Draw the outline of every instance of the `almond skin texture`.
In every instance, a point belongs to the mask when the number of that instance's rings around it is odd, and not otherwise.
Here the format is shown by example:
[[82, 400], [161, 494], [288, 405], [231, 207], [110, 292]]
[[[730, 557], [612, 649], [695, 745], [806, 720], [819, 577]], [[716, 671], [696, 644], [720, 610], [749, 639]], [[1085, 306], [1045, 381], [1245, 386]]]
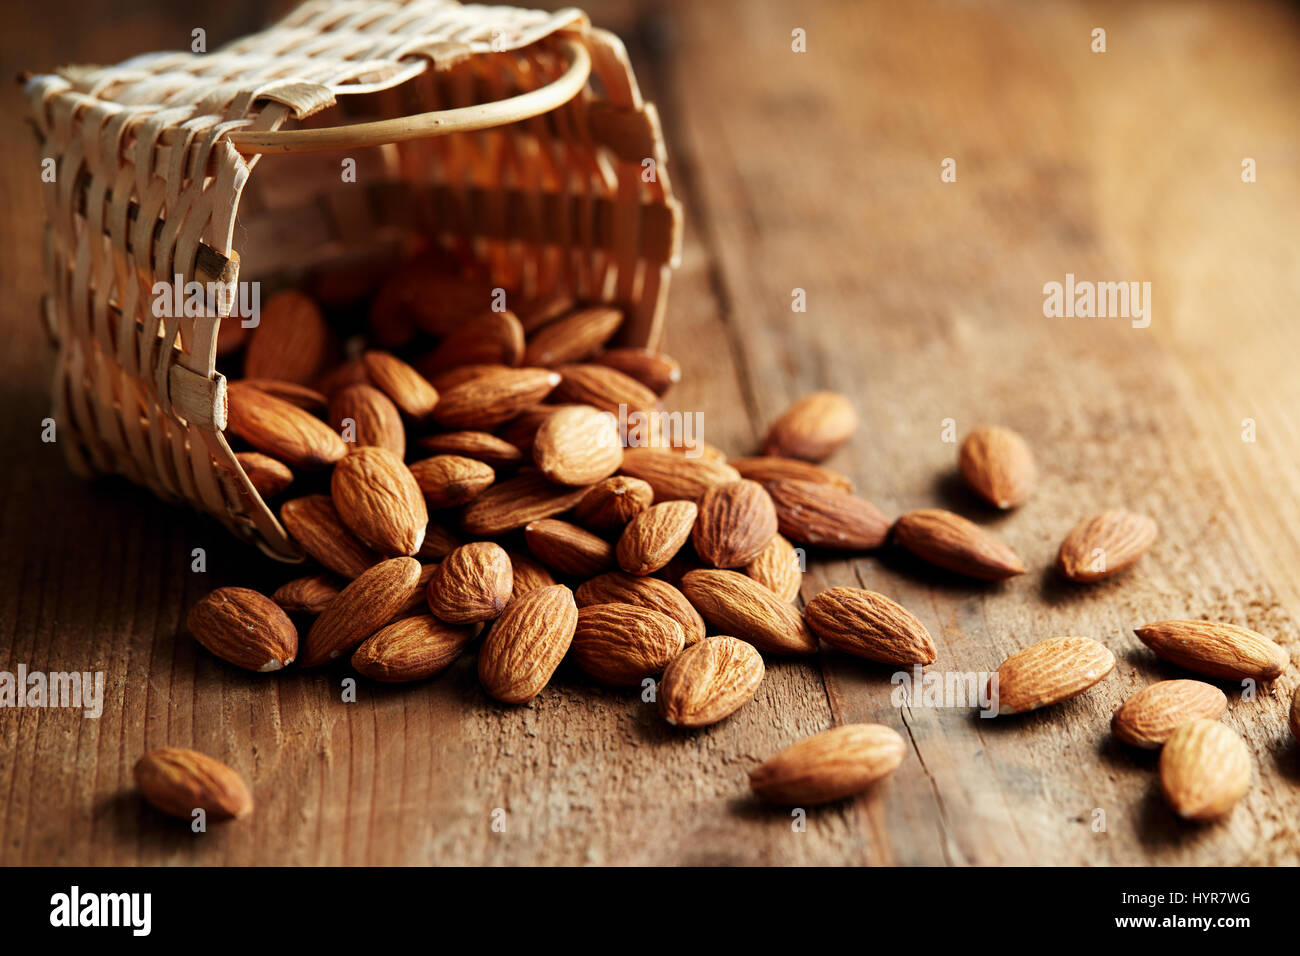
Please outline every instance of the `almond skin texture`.
[[441, 433], [419, 438], [417, 444], [426, 451], [439, 455], [452, 455], [475, 459], [495, 468], [513, 468], [523, 460], [523, 455], [516, 447], [489, 432], [475, 431], [458, 431]]
[[607, 541], [576, 525], [554, 519], [542, 519], [525, 526], [525, 539], [532, 554], [547, 567], [560, 574], [581, 577], [588, 577], [610, 570], [614, 565], [614, 549]]
[[751, 644], [729, 636], [715, 636], [703, 640], [680, 653], [668, 664], [659, 687], [659, 705], [661, 714], [671, 725], [689, 728], [703, 727], [719, 722], [732, 714], [752, 698], [761, 684], [765, 671], [761, 655]]
[[1180, 679], [1157, 682], [1139, 691], [1129, 698], [1112, 718], [1112, 729], [1116, 736], [1128, 744], [1145, 749], [1159, 749], [1180, 725], [1196, 719], [1218, 720], [1226, 710], [1227, 702], [1225, 694], [1218, 688], [1202, 681]]
[[764, 444], [764, 454], [818, 462], [828, 457], [848, 440], [856, 429], [858, 421], [857, 414], [851, 403], [841, 394], [828, 391], [818, 391], [802, 397], [788, 407], [771, 426]]
[[620, 406], [625, 406], [628, 412], [646, 412], [656, 409], [659, 404], [658, 396], [636, 380], [614, 369], [605, 366], [588, 364], [569, 364], [558, 367], [562, 378], [556, 389], [556, 398], [563, 402], [589, 405], [616, 415], [620, 413]]
[[612, 475], [622, 463], [623, 455], [617, 420], [614, 415], [586, 406], [574, 406], [557, 411], [546, 419], [537, 430], [533, 444], [533, 456], [538, 469], [550, 480], [558, 484], [580, 486], [590, 485]]
[[849, 494], [854, 490], [850, 478], [823, 466], [795, 459], [771, 456], [729, 459], [728, 463], [745, 478], [764, 484], [784, 480], [809, 481], [819, 484], [829, 484]]
[[513, 585], [511, 599], [514, 600], [531, 591], [557, 584], [551, 573], [546, 567], [529, 555], [516, 550], [507, 549], [507, 553], [510, 559], [513, 571]]
[[799, 596], [803, 573], [798, 553], [786, 538], [777, 534], [754, 560], [744, 567], [744, 573], [766, 587], [783, 600], [792, 602]]
[[409, 467], [429, 508], [443, 508], [460, 506], [472, 500], [492, 485], [495, 480], [495, 472], [489, 465], [475, 459], [451, 455], [439, 455], [412, 463]]
[[490, 620], [499, 616], [510, 599], [513, 589], [513, 568], [508, 554], [497, 544], [490, 542], [472, 542], [456, 550], [440, 564], [430, 580], [427, 591], [429, 608], [440, 619], [451, 624], [468, 624]]
[[442, 672], [458, 658], [475, 633], [473, 628], [448, 625], [431, 614], [421, 614], [396, 621], [383, 628], [361, 644], [352, 656], [352, 666], [365, 677], [382, 682], [405, 682], [426, 679]]
[[166, 747], [151, 751], [140, 758], [132, 769], [136, 785], [146, 800], [161, 812], [186, 820], [192, 820], [193, 809], [203, 809], [210, 820], [227, 820], [247, 816], [253, 810], [253, 799], [242, 778], [228, 766], [206, 755], [190, 749]]
[[681, 379], [681, 370], [678, 362], [664, 353], [642, 348], [617, 348], [602, 351], [593, 358], [592, 362], [612, 368], [638, 381], [660, 396]]
[[411, 556], [419, 552], [429, 520], [428, 509], [416, 479], [401, 459], [385, 449], [369, 446], [356, 449], [335, 467], [331, 480], [331, 496], [340, 518], [362, 543], [385, 556]]
[[959, 469], [966, 483], [976, 494], [995, 507], [1005, 510], [1021, 505], [1032, 494], [1037, 482], [1037, 470], [1033, 455], [1024, 439], [1016, 432], [1002, 426], [979, 426], [971, 431], [962, 443], [959, 454]]
[[485, 638], [478, 655], [478, 674], [485, 691], [496, 700], [506, 703], [522, 703], [532, 699], [544, 688], [570, 647], [577, 624], [578, 612], [571, 591], [562, 584], [532, 591], [511, 602]]
[[526, 469], [513, 478], [495, 484], [467, 505], [462, 516], [462, 527], [471, 535], [491, 537], [526, 526], [530, 522], [555, 515], [568, 510], [578, 503], [586, 493], [587, 489], [555, 485], [538, 472]]
[[286, 612], [316, 615], [322, 612], [347, 583], [333, 574], [323, 573], [296, 578], [279, 587], [272, 596], [272, 600]]
[[618, 540], [617, 559], [621, 569], [636, 575], [647, 575], [664, 567], [680, 549], [690, 536], [698, 513], [698, 507], [691, 501], [672, 500], [650, 507], [630, 521]]
[[711, 486], [699, 500], [699, 513], [692, 532], [692, 538], [697, 554], [708, 563], [720, 568], [738, 568], [748, 564], [756, 558], [777, 534], [777, 515], [772, 500], [760, 484], [746, 480]]
[[808, 602], [804, 614], [808, 626], [825, 643], [856, 656], [877, 662], [901, 665], [927, 665], [936, 661], [936, 650], [928, 631], [913, 614], [883, 595], [859, 588], [837, 587], [822, 592]]
[[523, 360], [525, 364], [552, 367], [585, 360], [612, 338], [622, 324], [624, 316], [620, 310], [604, 306], [577, 310], [548, 324], [534, 335], [528, 343]]
[[654, 499], [653, 489], [644, 481], [626, 476], [616, 475], [599, 482], [592, 486], [574, 508], [573, 515], [576, 522], [597, 533], [610, 533], [622, 530], [634, 517], [650, 507]]
[[692, 645], [705, 638], [706, 631], [703, 619], [682, 593], [670, 583], [657, 578], [632, 575], [622, 572], [611, 572], [591, 578], [576, 589], [576, 600], [579, 608], [600, 604], [632, 604], [660, 612], [674, 619], [682, 627], [686, 645]]
[[315, 621], [303, 641], [299, 661], [304, 668], [326, 664], [353, 648], [389, 622], [408, 603], [413, 591], [418, 589], [422, 566], [411, 557], [399, 557], [384, 561], [367, 570], [344, 588]]
[[465, 365], [484, 364], [497, 364], [511, 367], [519, 365], [525, 349], [524, 330], [518, 318], [510, 311], [497, 312], [489, 310], [480, 314], [467, 324], [443, 338], [434, 352], [419, 362], [422, 371], [432, 374]]
[[526, 408], [544, 400], [560, 382], [559, 373], [547, 369], [527, 368], [514, 369], [507, 368], [488, 372], [443, 391], [432, 417], [444, 427], [464, 429], [485, 429], [507, 421]]
[[289, 402], [305, 410], [315, 413], [323, 413], [328, 405], [326, 395], [310, 387], [272, 379], [253, 379], [248, 377], [239, 380], [241, 385], [252, 388]]
[[347, 454], [348, 448], [339, 436], [324, 422], [295, 405], [237, 382], [228, 384], [228, 428], [259, 451], [295, 468], [321, 469], [337, 462]]
[[850, 724], [822, 732], [793, 744], [749, 773], [753, 792], [766, 801], [787, 806], [815, 805], [840, 799], [859, 793], [894, 771], [907, 752], [901, 737], [889, 727], [877, 724]]
[[297, 654], [298, 638], [296, 629], [282, 608], [272, 600], [253, 590], [235, 587], [217, 588], [198, 602], [191, 610], [187, 619], [188, 628], [198, 642], [215, 655], [246, 670], [264, 672], [279, 670], [294, 660]]
[[670, 451], [651, 448], [629, 448], [625, 450], [620, 470], [623, 474], [643, 480], [652, 487], [656, 500], [661, 502], [678, 499], [695, 501], [713, 485], [740, 480], [740, 474], [727, 464], [705, 458], [690, 459]]
[[381, 560], [381, 556], [364, 546], [342, 522], [331, 498], [325, 495], [311, 495], [286, 502], [281, 509], [280, 517], [289, 534], [309, 555], [325, 567], [349, 579], [355, 578]]
[[245, 356], [244, 369], [245, 377], [276, 379], [301, 385], [310, 385], [321, 374], [331, 357], [332, 336], [319, 308], [311, 298], [298, 291], [285, 291], [274, 294], [262, 308], [258, 324], [252, 331]]
[[1140, 640], [1162, 658], [1187, 669], [1208, 676], [1231, 680], [1253, 679], [1259, 681], [1272, 681], [1281, 674], [1289, 662], [1289, 652], [1266, 637], [1252, 630], [1226, 623], [1185, 620], [1172, 620], [1150, 624], [1135, 631]]
[[329, 403], [329, 422], [344, 438], [350, 449], [367, 446], [375, 446], [385, 448], [399, 458], [404, 458], [406, 451], [405, 429], [399, 410], [382, 391], [368, 384], [360, 383], [343, 387], [332, 394]]
[[809, 631], [803, 619], [795, 609], [750, 578], [732, 571], [704, 569], [689, 572], [682, 577], [681, 590], [705, 619], [719, 630], [750, 642], [765, 653], [790, 655], [816, 653], [818, 641]]
[[765, 486], [776, 510], [780, 532], [793, 542], [838, 550], [872, 550], [883, 544], [889, 533], [889, 520], [870, 502], [829, 484], [795, 480], [770, 481]]
[[1004, 661], [996, 671], [996, 688], [990, 678], [989, 699], [995, 700], [998, 714], [1018, 714], [1048, 706], [1081, 694], [1108, 676], [1115, 666], [1114, 654], [1099, 642], [1083, 637], [1061, 637], [1048, 639], [1021, 650]]
[[416, 557], [423, 561], [440, 561], [464, 543], [457, 535], [436, 522], [431, 520], [426, 527], [424, 540]]
[[1121, 510], [1111, 510], [1082, 521], [1071, 530], [1060, 547], [1057, 564], [1059, 571], [1068, 579], [1079, 582], [1093, 582], [1113, 575], [1131, 566], [1151, 547], [1157, 536], [1157, 524], [1148, 517]]
[[920, 558], [952, 572], [983, 580], [1001, 580], [1025, 573], [1025, 568], [1019, 557], [1001, 541], [972, 522], [951, 512], [938, 509], [926, 509], [905, 514], [895, 521], [892, 533], [897, 543]]
[[1171, 808], [1182, 818], [1195, 821], [1210, 821], [1226, 815], [1249, 789], [1252, 770], [1250, 756], [1246, 745], [1234, 731], [1216, 720], [1194, 719], [1178, 727], [1165, 743], [1160, 760], [1160, 776], [1162, 791]]
[[274, 497], [286, 489], [293, 482], [293, 472], [285, 465], [272, 457], [256, 452], [241, 452], [235, 456], [256, 491], [264, 500]]
[[645, 678], [660, 673], [684, 648], [684, 634], [679, 624], [668, 615], [637, 605], [615, 603], [591, 605], [580, 609], [570, 652], [578, 666], [599, 682], [612, 686], [633, 686]]
[[424, 421], [433, 412], [439, 401], [438, 392], [419, 372], [402, 360], [386, 352], [373, 351], [363, 354], [363, 363], [369, 378], [380, 391], [387, 395], [404, 416], [414, 421]]

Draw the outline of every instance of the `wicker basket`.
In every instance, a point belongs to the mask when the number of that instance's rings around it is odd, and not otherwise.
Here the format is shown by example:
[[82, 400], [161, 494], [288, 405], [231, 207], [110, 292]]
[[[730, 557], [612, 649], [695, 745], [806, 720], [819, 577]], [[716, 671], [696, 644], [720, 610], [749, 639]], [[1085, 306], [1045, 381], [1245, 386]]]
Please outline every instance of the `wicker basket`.
[[[527, 298], [558, 294], [618, 305], [628, 313], [623, 337], [630, 345], [656, 343], [672, 266], [679, 256], [680, 213], [669, 183], [657, 113], [642, 100], [621, 43], [573, 9], [550, 13], [503, 7], [462, 6], [449, 0], [308, 2], [272, 28], [208, 54], [165, 53], [142, 56], [108, 68], [72, 68], [29, 80], [26, 93], [43, 156], [55, 159], [58, 180], [48, 188], [45, 257], [50, 291], [42, 307], [57, 354], [52, 397], [60, 441], [79, 473], [120, 473], [167, 499], [188, 501], [277, 558], [297, 561], [300, 552], [249, 482], [226, 441], [225, 379], [216, 369], [219, 322], [231, 314], [231, 296], [213, 305], [214, 318], [156, 317], [151, 304], [154, 283], [256, 280], [270, 287], [328, 269], [350, 276], [403, 253], [421, 240], [452, 244], [500, 285]], [[340, 155], [356, 160], [356, 182], [343, 182]]]

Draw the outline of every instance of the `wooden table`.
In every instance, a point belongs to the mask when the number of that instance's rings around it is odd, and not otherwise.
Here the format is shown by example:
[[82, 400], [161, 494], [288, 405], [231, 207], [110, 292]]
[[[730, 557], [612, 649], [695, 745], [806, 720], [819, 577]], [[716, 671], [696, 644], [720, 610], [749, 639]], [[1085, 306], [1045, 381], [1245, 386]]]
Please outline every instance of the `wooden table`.
[[[876, 588], [914, 610], [937, 641], [940, 671], [989, 671], [1013, 651], [1050, 635], [1087, 634], [1114, 648], [1119, 663], [1111, 679], [1076, 701], [1025, 717], [982, 720], [969, 709], [895, 708], [889, 669], [836, 654], [772, 665], [756, 700], [728, 721], [702, 733], [675, 733], [635, 696], [596, 690], [568, 670], [529, 707], [502, 709], [479, 692], [470, 658], [430, 684], [386, 689], [363, 682], [357, 703], [340, 702], [341, 672], [248, 676], [202, 652], [182, 632], [186, 609], [210, 587], [238, 582], [273, 586], [290, 573], [233, 542], [219, 526], [116, 481], [86, 484], [68, 474], [57, 447], [39, 441], [49, 363], [38, 322], [40, 186], [16, 87], [3, 89], [3, 320], [0, 500], [0, 669], [104, 669], [110, 693], [102, 719], [54, 709], [0, 711], [0, 863], [1185, 864], [1300, 862], [1300, 751], [1285, 727], [1297, 666], [1251, 702], [1232, 687], [1225, 722], [1247, 739], [1257, 770], [1252, 790], [1227, 821], [1206, 827], [1177, 823], [1159, 797], [1155, 756], [1118, 745], [1107, 731], [1111, 712], [1138, 687], [1179, 672], [1156, 661], [1130, 629], [1166, 617], [1209, 617], [1257, 628], [1300, 654], [1300, 398], [1296, 211], [1300, 206], [1300, 18], [1288, 4], [1050, 4], [590, 3], [596, 21], [626, 36], [645, 89], [659, 103], [687, 216], [686, 254], [672, 293], [667, 345], [688, 373], [671, 402], [705, 414], [706, 439], [737, 455], [751, 451], [768, 421], [798, 394], [825, 387], [851, 394], [864, 419], [857, 438], [833, 460], [884, 511], [949, 506], [992, 528], [1025, 558], [1031, 573], [1000, 586], [966, 584], [890, 555], [813, 562], [802, 596], [839, 584]], [[216, 44], [255, 27], [268, 11], [250, 0], [186, 15], [167, 2], [28, 1], [5, 9], [4, 74], [186, 45], [195, 24]], [[746, 771], [793, 739], [847, 721], [882, 721], [903, 733], [910, 752], [893, 777], [865, 797], [810, 812], [805, 832], [749, 797]], [[227, 760], [250, 780], [259, 806], [251, 819], [197, 836], [146, 808], [131, 790], [130, 767], [142, 751], [165, 744], [193, 746]], [[1025, 433], [1039, 456], [1043, 482], [1032, 502], [1005, 517], [981, 508], [953, 477], [957, 446], [942, 439], [949, 418], [959, 435], [978, 422], [1001, 422]], [[1079, 517], [1114, 505], [1148, 512], [1160, 521], [1161, 540], [1134, 570], [1094, 587], [1066, 586], [1049, 571], [1060, 538]], [[1070, 274], [1086, 280], [1151, 282], [1152, 322], [1043, 316], [1043, 285]], [[191, 548], [208, 548], [208, 573], [189, 572]], [[1108, 53], [1089, 50], [1097, 26], [1106, 28]], [[807, 31], [807, 53], [791, 52], [792, 29]], [[1256, 160], [1258, 182], [1242, 182], [1242, 158]], [[793, 289], [806, 290], [807, 313], [791, 312]], [[940, 181], [944, 158], [956, 159], [956, 182]]]

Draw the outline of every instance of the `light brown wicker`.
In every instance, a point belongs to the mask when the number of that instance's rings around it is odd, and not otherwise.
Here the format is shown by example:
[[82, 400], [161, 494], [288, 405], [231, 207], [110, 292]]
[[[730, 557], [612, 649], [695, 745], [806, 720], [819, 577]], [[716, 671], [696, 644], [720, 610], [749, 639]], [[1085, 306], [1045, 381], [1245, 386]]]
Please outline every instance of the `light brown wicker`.
[[[658, 339], [670, 272], [679, 255], [680, 212], [672, 193], [657, 113], [641, 96], [621, 42], [573, 8], [551, 13], [504, 7], [462, 6], [449, 0], [307, 2], [275, 26], [208, 54], [158, 53], [103, 68], [71, 68], [29, 80], [26, 95], [43, 156], [54, 159], [58, 179], [47, 191], [45, 322], [57, 352], [52, 395], [60, 443], [78, 472], [121, 473], [168, 499], [189, 501], [277, 558], [296, 561], [300, 552], [245, 476], [225, 438], [225, 379], [216, 369], [219, 322], [230, 317], [233, 294], [222, 295], [208, 318], [154, 316], [152, 289], [158, 281], [221, 282], [232, 293], [239, 279], [274, 286], [329, 272], [364, 274], [430, 240], [452, 245], [485, 267], [494, 283], [528, 299], [559, 293], [625, 308], [627, 342], [651, 345]], [[340, 155], [356, 161], [356, 182], [343, 182]]]

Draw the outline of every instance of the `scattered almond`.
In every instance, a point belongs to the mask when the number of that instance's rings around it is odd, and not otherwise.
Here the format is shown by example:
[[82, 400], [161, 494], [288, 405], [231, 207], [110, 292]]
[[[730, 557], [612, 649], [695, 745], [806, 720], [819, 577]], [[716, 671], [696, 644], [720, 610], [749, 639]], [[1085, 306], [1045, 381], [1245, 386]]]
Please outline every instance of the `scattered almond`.
[[983, 580], [1000, 580], [1025, 573], [1025, 567], [1019, 557], [1001, 541], [972, 522], [951, 512], [938, 509], [926, 509], [905, 514], [896, 520], [892, 532], [897, 543], [920, 558], [952, 572]]
[[1193, 821], [1209, 821], [1226, 815], [1248, 790], [1252, 773], [1250, 756], [1245, 744], [1235, 732], [1215, 719], [1193, 719], [1174, 730], [1163, 747], [1160, 759], [1160, 780], [1165, 799], [1179, 816]]
[[215, 655], [239, 667], [256, 672], [266, 672], [280, 670], [296, 658], [298, 643], [297, 630], [279, 605], [256, 591], [235, 587], [216, 588], [194, 605], [187, 618], [187, 627], [198, 642]]
[[469, 624], [497, 618], [510, 600], [513, 588], [513, 566], [507, 553], [496, 543], [479, 541], [466, 544], [449, 555], [437, 568], [428, 584], [427, 597], [429, 608], [440, 619], [451, 624]]
[[1016, 653], [1003, 662], [990, 680], [989, 699], [996, 702], [996, 711], [1000, 714], [1018, 714], [1048, 706], [1081, 694], [1108, 676], [1115, 666], [1114, 654], [1099, 642], [1083, 637], [1058, 637], [1039, 642]]
[[534, 590], [555, 585], [557, 582], [546, 567], [529, 555], [517, 550], [507, 549], [513, 571], [513, 579], [512, 600]]
[[293, 481], [293, 472], [281, 462], [269, 456], [256, 452], [241, 452], [236, 455], [237, 460], [253, 487], [264, 500], [272, 498], [286, 489]]
[[419, 552], [429, 520], [428, 510], [419, 485], [403, 461], [387, 449], [367, 446], [358, 448], [336, 465], [331, 478], [331, 497], [340, 518], [362, 543], [379, 553], [388, 556], [413, 555]]
[[688, 599], [707, 621], [723, 632], [750, 642], [763, 652], [775, 654], [809, 654], [817, 651], [817, 642], [798, 612], [760, 584], [744, 575], [728, 570], [703, 569], [689, 572], [682, 577], [681, 589]]
[[429, 508], [444, 508], [460, 506], [472, 500], [491, 486], [495, 480], [495, 472], [489, 465], [475, 459], [453, 455], [439, 455], [411, 463], [409, 468]]
[[1204, 675], [1232, 680], [1272, 681], [1281, 674], [1289, 662], [1289, 652], [1268, 638], [1252, 630], [1226, 623], [1186, 620], [1171, 620], [1149, 624], [1135, 631], [1140, 640], [1161, 657], [1177, 665]]
[[545, 566], [562, 575], [586, 577], [604, 572], [614, 567], [614, 549], [607, 541], [576, 525], [554, 519], [541, 519], [525, 526], [525, 538], [530, 550]]
[[658, 578], [637, 576], [621, 572], [611, 572], [591, 578], [578, 587], [575, 595], [577, 604], [581, 608], [597, 604], [632, 604], [660, 612], [674, 619], [682, 628], [686, 645], [692, 645], [704, 638], [706, 631], [703, 619], [682, 593], [671, 584]]
[[479, 314], [473, 319], [444, 337], [436, 349], [419, 363], [422, 372], [435, 373], [468, 365], [483, 364], [497, 364], [511, 367], [519, 365], [523, 357], [525, 345], [524, 329], [518, 318], [509, 310], [498, 312], [490, 310]]
[[569, 364], [558, 367], [561, 379], [555, 390], [555, 397], [562, 402], [590, 405], [617, 415], [622, 408], [629, 412], [648, 412], [658, 408], [659, 400], [656, 394], [636, 380], [610, 367], [591, 364]]
[[824, 466], [796, 459], [770, 456], [729, 459], [728, 463], [743, 477], [766, 485], [770, 482], [787, 480], [804, 481], [831, 485], [851, 494], [853, 490], [852, 482], [845, 476]]
[[632, 518], [644, 511], [653, 503], [654, 497], [653, 489], [643, 480], [621, 475], [617, 475], [605, 479], [592, 486], [574, 508], [573, 515], [578, 523], [597, 533], [609, 533], [622, 530]]
[[761, 553], [743, 568], [744, 573], [766, 587], [783, 600], [793, 602], [799, 595], [803, 576], [800, 555], [786, 538], [777, 533]]
[[612, 475], [622, 463], [623, 451], [616, 418], [611, 414], [586, 406], [573, 406], [557, 411], [546, 419], [537, 430], [533, 444], [533, 456], [538, 469], [550, 480], [558, 484], [587, 486]]
[[523, 360], [528, 365], [552, 367], [586, 360], [612, 338], [623, 322], [623, 313], [618, 309], [602, 306], [577, 310], [548, 324], [534, 334], [528, 343]]
[[272, 295], [261, 308], [257, 326], [252, 329], [244, 360], [244, 373], [247, 378], [276, 379], [300, 385], [309, 385], [317, 379], [332, 357], [333, 336], [316, 303], [309, 296], [294, 290], [286, 290]]
[[436, 455], [452, 455], [474, 459], [496, 468], [511, 468], [523, 461], [523, 455], [515, 446], [488, 432], [476, 431], [454, 431], [421, 437], [416, 443], [423, 449]]
[[659, 673], [684, 648], [684, 636], [681, 626], [668, 615], [639, 605], [614, 603], [591, 605], [580, 609], [570, 652], [580, 668], [600, 682], [613, 686], [633, 686], [645, 678]]
[[824, 642], [846, 652], [869, 660], [903, 666], [932, 664], [937, 656], [933, 641], [923, 624], [909, 611], [883, 595], [868, 590], [848, 587], [835, 587], [822, 592], [809, 601], [803, 614], [810, 629]]
[[384, 626], [407, 604], [413, 591], [418, 588], [422, 569], [420, 563], [409, 557], [396, 557], [382, 562], [367, 570], [346, 586], [317, 618], [303, 640], [298, 661], [302, 667], [320, 666], [333, 660], [351, 649]]
[[136, 784], [144, 798], [157, 809], [172, 816], [191, 821], [195, 809], [202, 809], [208, 818], [218, 821], [244, 817], [253, 810], [253, 799], [243, 779], [228, 766], [204, 754], [190, 749], [167, 747], [153, 750], [141, 757], [134, 766], [133, 773]]
[[365, 677], [384, 682], [404, 682], [426, 679], [442, 672], [456, 660], [474, 636], [474, 628], [448, 625], [431, 614], [421, 614], [398, 620], [384, 627], [362, 643], [352, 655], [352, 666]]
[[705, 639], [685, 649], [668, 663], [659, 687], [659, 708], [664, 717], [671, 725], [689, 728], [704, 727], [721, 721], [736, 711], [753, 697], [762, 682], [765, 670], [761, 655], [750, 643], [728, 636], [713, 636]]
[[1157, 536], [1157, 528], [1154, 521], [1148, 517], [1121, 510], [1111, 510], [1082, 521], [1071, 530], [1060, 546], [1057, 564], [1061, 574], [1072, 580], [1082, 582], [1097, 581], [1117, 573], [1131, 566], [1150, 548]]
[[341, 520], [331, 498], [325, 495], [309, 495], [286, 502], [281, 508], [280, 517], [289, 534], [309, 555], [326, 568], [350, 579], [355, 578], [382, 559], [358, 540]]
[[777, 534], [777, 515], [772, 500], [759, 483], [743, 480], [711, 486], [699, 499], [699, 513], [692, 532], [692, 538], [697, 554], [708, 563], [720, 568], [737, 568], [749, 564], [762, 552]]
[[329, 401], [329, 420], [351, 449], [368, 446], [383, 447], [399, 458], [405, 457], [406, 449], [405, 429], [399, 409], [382, 391], [368, 384], [358, 383], [341, 388], [333, 392]]
[[643, 348], [617, 348], [602, 351], [591, 359], [593, 363], [608, 366], [636, 380], [661, 397], [674, 384], [681, 380], [681, 366], [671, 357], [663, 353]]
[[483, 536], [494, 536], [523, 527], [533, 521], [552, 516], [568, 510], [578, 503], [586, 493], [586, 488], [555, 485], [538, 472], [525, 469], [513, 478], [498, 482], [467, 505], [462, 515], [462, 526], [468, 534]]
[[484, 639], [478, 657], [478, 676], [489, 696], [505, 703], [522, 703], [532, 699], [544, 688], [569, 649], [577, 625], [578, 611], [571, 591], [562, 584], [530, 591], [510, 603]]
[[532, 368], [505, 368], [486, 372], [442, 392], [433, 413], [434, 419], [443, 426], [464, 429], [484, 429], [505, 422], [529, 406], [542, 401], [560, 383], [560, 375], [552, 370]]
[[802, 397], [790, 405], [771, 426], [764, 444], [764, 454], [816, 462], [827, 458], [850, 438], [858, 425], [857, 413], [847, 398], [837, 392], [819, 391]]
[[413, 367], [390, 353], [379, 351], [370, 351], [361, 356], [369, 378], [377, 388], [388, 396], [403, 415], [417, 422], [426, 420], [439, 403], [439, 395], [436, 389]]
[[349, 450], [341, 438], [327, 424], [295, 405], [238, 382], [231, 382], [227, 388], [229, 429], [256, 449], [292, 467], [307, 469], [325, 468], [343, 458]]
[[1037, 470], [1033, 455], [1024, 439], [1013, 430], [999, 426], [979, 426], [972, 430], [962, 443], [959, 454], [960, 471], [968, 486], [983, 499], [1000, 509], [1010, 509], [1022, 504], [1031, 494], [1037, 482]]
[[765, 486], [776, 510], [780, 532], [791, 540], [799, 543], [838, 550], [872, 550], [883, 544], [889, 533], [889, 520], [870, 502], [830, 484], [787, 479], [768, 482]]
[[619, 538], [617, 549], [617, 562], [625, 571], [638, 575], [648, 575], [664, 567], [690, 537], [698, 512], [697, 506], [691, 501], [674, 500], [651, 506], [630, 521]]
[[320, 573], [296, 578], [283, 585], [273, 593], [272, 599], [284, 612], [317, 615], [322, 612], [347, 583], [331, 573]]
[[770, 802], [789, 806], [814, 805], [841, 799], [861, 792], [896, 769], [906, 754], [906, 747], [900, 735], [890, 728], [880, 724], [849, 724], [819, 733], [791, 745], [750, 772], [750, 786], [758, 796]]
[[740, 474], [727, 464], [705, 458], [691, 459], [665, 450], [649, 448], [627, 448], [624, 453], [620, 469], [623, 474], [643, 480], [651, 486], [657, 501], [680, 499], [694, 501], [714, 485], [740, 480]]
[[1112, 718], [1112, 728], [1115, 735], [1125, 742], [1144, 749], [1159, 749], [1180, 725], [1195, 719], [1219, 720], [1226, 708], [1228, 699], [1220, 689], [1210, 684], [1198, 680], [1179, 679], [1161, 681], [1146, 687], [1129, 698]]

